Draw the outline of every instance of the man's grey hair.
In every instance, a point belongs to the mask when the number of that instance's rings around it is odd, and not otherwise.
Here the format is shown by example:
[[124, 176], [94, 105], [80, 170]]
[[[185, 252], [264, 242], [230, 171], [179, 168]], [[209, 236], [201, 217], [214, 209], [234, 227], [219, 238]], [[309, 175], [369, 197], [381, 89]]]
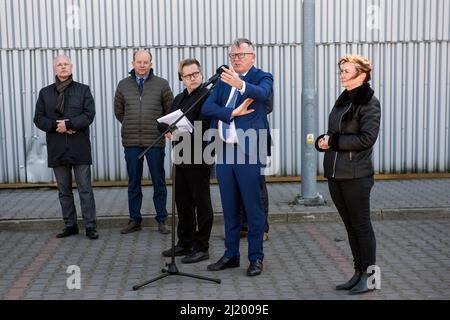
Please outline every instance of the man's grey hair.
[[58, 60], [63, 58], [69, 60], [69, 61], [72, 65], [72, 62], [70, 58], [69, 56], [68, 58], [68, 56], [64, 54], [61, 54], [57, 56], [53, 59], [53, 65], [55, 68], [56, 64], [56, 63]]
[[246, 44], [250, 47], [252, 51], [255, 51], [255, 48], [252, 42], [249, 40], [245, 38], [238, 38], [234, 40], [232, 44], [232, 47], [237, 47], [239, 48], [242, 44]]

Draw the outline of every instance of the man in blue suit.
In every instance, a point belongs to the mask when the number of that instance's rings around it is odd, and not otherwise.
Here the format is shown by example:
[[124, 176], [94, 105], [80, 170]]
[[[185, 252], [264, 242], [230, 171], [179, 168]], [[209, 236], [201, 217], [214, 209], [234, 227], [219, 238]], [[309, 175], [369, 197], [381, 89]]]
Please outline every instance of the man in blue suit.
[[240, 266], [240, 256], [239, 247], [241, 224], [241, 218], [239, 208], [241, 199], [247, 214], [248, 222], [248, 256], [250, 264], [247, 270], [247, 276], [255, 276], [261, 274], [263, 267], [263, 238], [265, 222], [265, 216], [261, 200], [261, 174], [268, 150], [270, 137], [268, 131], [267, 109], [272, 95], [273, 85], [273, 76], [268, 73], [254, 67], [256, 56], [253, 44], [248, 39], [238, 39], [233, 42], [229, 56], [232, 64], [231, 69], [224, 68], [219, 81], [202, 107], [202, 115], [211, 118], [211, 128], [216, 130], [221, 141], [217, 153], [216, 174], [219, 184], [224, 215], [225, 231], [225, 253], [216, 263], [208, 265], [208, 270], [216, 271]]

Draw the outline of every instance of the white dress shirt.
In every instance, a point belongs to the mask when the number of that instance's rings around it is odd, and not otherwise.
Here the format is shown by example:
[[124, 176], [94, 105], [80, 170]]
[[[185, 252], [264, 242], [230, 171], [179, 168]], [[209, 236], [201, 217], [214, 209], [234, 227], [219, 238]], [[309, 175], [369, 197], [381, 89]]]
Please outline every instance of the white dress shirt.
[[[231, 121], [229, 126], [227, 138], [226, 140], [223, 136], [222, 125], [222, 121], [219, 120], [218, 123], [219, 136], [224, 142], [233, 144], [239, 142], [238, 140], [237, 133], [235, 125], [234, 120]], [[232, 88], [226, 104], [227, 105], [229, 103], [233, 96], [237, 88], [233, 87]], [[243, 83], [243, 87], [239, 91], [242, 96], [245, 92], [246, 84], [244, 80]], [[239, 77], [244, 77], [248, 72], [244, 73]], [[238, 107], [237, 105], [234, 107]]]

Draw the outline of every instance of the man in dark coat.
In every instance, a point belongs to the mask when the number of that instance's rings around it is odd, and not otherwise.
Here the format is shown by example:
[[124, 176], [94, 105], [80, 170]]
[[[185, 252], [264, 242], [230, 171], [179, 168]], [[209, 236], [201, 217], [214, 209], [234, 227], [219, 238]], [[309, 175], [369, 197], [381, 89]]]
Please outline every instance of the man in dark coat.
[[46, 132], [46, 137], [48, 157], [48, 167], [53, 168], [57, 183], [65, 229], [55, 237], [60, 238], [78, 234], [77, 215], [72, 190], [72, 170], [73, 170], [78, 189], [83, 219], [86, 230], [86, 236], [91, 239], [98, 239], [96, 228], [96, 213], [95, 202], [91, 182], [91, 174], [90, 167], [92, 163], [89, 127], [95, 117], [95, 104], [89, 86], [73, 81], [72, 76], [72, 64], [69, 57], [61, 55], [54, 59], [55, 83], [41, 89], [36, 105], [34, 120], [35, 125], [40, 129]]
[[[184, 136], [179, 130], [174, 132], [174, 161], [176, 173], [175, 178], [175, 195], [178, 217], [177, 233], [178, 241], [174, 252], [175, 256], [187, 255], [180, 261], [184, 263], [194, 263], [209, 259], [209, 242], [213, 221], [213, 212], [210, 195], [210, 167], [204, 160], [202, 155], [207, 143], [202, 138], [205, 132], [209, 127], [209, 121], [200, 116], [201, 108], [209, 93], [208, 88], [202, 88], [203, 75], [201, 71], [201, 66], [198, 60], [190, 58], [180, 61], [178, 69], [179, 79], [186, 88], [175, 98], [172, 109], [176, 110], [180, 109], [194, 126], [193, 133], [185, 132]], [[162, 252], [163, 256], [172, 257], [172, 247]], [[167, 132], [166, 137], [172, 139], [172, 134]]]

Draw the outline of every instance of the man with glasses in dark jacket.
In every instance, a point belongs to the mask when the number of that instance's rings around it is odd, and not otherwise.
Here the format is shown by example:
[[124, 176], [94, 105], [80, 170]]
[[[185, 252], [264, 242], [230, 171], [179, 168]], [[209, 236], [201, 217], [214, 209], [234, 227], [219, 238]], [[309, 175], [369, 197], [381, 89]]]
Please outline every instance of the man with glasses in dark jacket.
[[216, 143], [218, 147], [216, 169], [223, 209], [225, 233], [225, 253], [217, 262], [207, 266], [208, 271], [217, 271], [240, 266], [240, 256], [239, 239], [242, 222], [239, 208], [241, 200], [247, 214], [249, 230], [247, 237], [248, 243], [248, 258], [250, 262], [247, 272], [247, 276], [259, 276], [263, 270], [263, 240], [265, 217], [261, 199], [261, 172], [265, 163], [268, 150], [268, 128], [267, 111], [273, 91], [273, 75], [255, 67], [256, 57], [255, 47], [249, 39], [236, 39], [231, 46], [229, 55], [231, 64], [230, 69], [224, 67], [218, 83], [202, 107], [202, 115], [211, 119], [211, 128], [215, 129], [221, 143]]
[[95, 117], [95, 104], [89, 86], [73, 81], [72, 76], [72, 64], [70, 58], [64, 55], [60, 55], [53, 60], [54, 71], [56, 75], [54, 83], [44, 88], [40, 91], [35, 111], [34, 122], [37, 127], [46, 132], [48, 159], [48, 166], [53, 169], [56, 178], [65, 229], [55, 237], [60, 238], [78, 234], [77, 215], [72, 190], [72, 170], [73, 170], [78, 189], [83, 219], [86, 230], [86, 236], [90, 239], [98, 239], [96, 228], [96, 213], [95, 202], [91, 182], [91, 174], [90, 167], [92, 163], [89, 127]]
[[[179, 80], [183, 82], [185, 89], [175, 97], [173, 109], [182, 111], [194, 126], [193, 133], [175, 131], [173, 139], [174, 145], [174, 161], [176, 173], [175, 178], [175, 195], [178, 217], [179, 221], [177, 227], [178, 242], [174, 252], [175, 256], [185, 256], [180, 262], [185, 263], [195, 263], [209, 259], [209, 242], [213, 221], [213, 211], [210, 194], [210, 167], [202, 156], [207, 143], [201, 139], [209, 127], [209, 121], [200, 115], [201, 108], [209, 93], [208, 88], [202, 88], [203, 76], [200, 63], [197, 59], [188, 58], [180, 61], [178, 69]], [[172, 247], [162, 252], [163, 257], [172, 257]], [[172, 140], [172, 134], [167, 132], [166, 137]], [[200, 136], [200, 140], [195, 138]]]

